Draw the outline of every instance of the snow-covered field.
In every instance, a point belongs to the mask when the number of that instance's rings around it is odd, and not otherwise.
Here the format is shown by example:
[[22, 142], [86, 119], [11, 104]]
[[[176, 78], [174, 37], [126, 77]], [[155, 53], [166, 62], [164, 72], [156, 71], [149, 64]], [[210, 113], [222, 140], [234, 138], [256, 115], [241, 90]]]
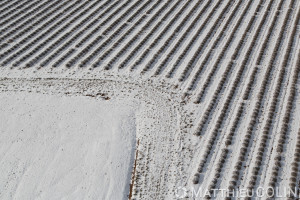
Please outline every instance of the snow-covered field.
[[135, 153], [135, 120], [134, 107], [126, 102], [116, 102], [98, 101], [90, 98], [82, 97], [71, 97], [21, 92], [17, 93], [9, 92], [0, 94], [1, 107], [1, 120], [0, 149], [1, 154], [0, 177], [1, 199], [126, 199], [130, 180]]
[[[66, 198], [91, 199], [200, 199], [204, 198], [219, 199], [248, 199], [289, 198], [282, 190], [299, 188], [300, 184], [300, 39], [300, 0], [210, 0], [202, 1], [176, 0], [89, 0], [53, 0], [13, 0], [0, 2], [0, 49], [1, 161], [0, 199], [16, 199], [31, 198], [54, 199], [48, 195], [55, 191], [58, 199]], [[69, 145], [73, 155], [58, 151], [65, 145]], [[13, 143], [19, 136], [24, 142]], [[103, 145], [93, 146], [97, 141], [102, 141]], [[97, 155], [104, 155], [99, 159], [92, 159]], [[91, 172], [84, 177], [85, 170]], [[42, 151], [35, 150], [43, 145]], [[203, 193], [195, 193], [199, 188]]]

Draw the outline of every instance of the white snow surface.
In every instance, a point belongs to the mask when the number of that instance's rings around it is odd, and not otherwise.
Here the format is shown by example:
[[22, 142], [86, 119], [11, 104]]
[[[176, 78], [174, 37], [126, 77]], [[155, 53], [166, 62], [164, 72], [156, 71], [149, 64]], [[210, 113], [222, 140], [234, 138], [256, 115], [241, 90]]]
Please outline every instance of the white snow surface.
[[135, 143], [135, 112], [130, 102], [106, 101], [99, 101], [86, 97], [74, 97], [21, 92], [16, 93], [2, 92], [0, 96], [0, 111], [1, 115], [0, 122], [0, 172], [0, 199], [127, 199], [134, 157]]

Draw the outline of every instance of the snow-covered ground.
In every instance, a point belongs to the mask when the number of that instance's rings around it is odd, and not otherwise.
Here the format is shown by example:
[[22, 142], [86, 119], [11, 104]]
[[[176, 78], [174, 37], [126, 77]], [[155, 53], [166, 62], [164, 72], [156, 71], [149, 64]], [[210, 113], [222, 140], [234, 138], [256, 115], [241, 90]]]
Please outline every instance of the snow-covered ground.
[[[105, 156], [103, 161], [91, 161], [98, 170], [89, 176], [100, 181], [96, 196], [105, 199], [116, 199], [108, 195], [121, 195], [126, 198], [133, 195], [152, 199], [157, 196], [174, 198], [175, 181], [180, 173], [176, 167], [180, 160], [178, 158], [181, 146], [180, 142], [180, 133], [177, 128], [178, 124], [180, 109], [178, 101], [180, 97], [171, 90], [167, 90], [168, 86], [158, 85], [150, 82], [129, 82], [120, 77], [97, 79], [78, 79], [51, 78], [51, 75], [39, 74], [39, 76], [48, 76], [48, 78], [35, 78], [23, 79], [21, 74], [18, 78], [0, 79], [1, 101], [3, 112], [9, 113], [10, 109], [5, 109], [5, 104], [10, 103], [10, 108], [17, 106], [26, 110], [28, 103], [33, 110], [37, 103], [35, 114], [44, 116], [44, 113], [50, 109], [55, 108], [49, 120], [44, 121], [45, 126], [51, 126], [52, 121], [61, 124], [61, 119], [56, 122], [58, 113], [62, 113], [60, 118], [67, 121], [74, 117], [70, 122], [79, 123], [71, 129], [75, 131], [74, 140], [78, 142], [73, 145], [74, 149], [80, 144], [87, 143], [86, 150], [92, 149], [88, 139], [82, 140], [81, 129], [88, 131], [87, 136], [92, 135], [93, 141], [105, 140], [103, 148], [96, 149], [98, 154]], [[156, 187], [166, 188], [161, 192], [155, 194], [151, 192], [143, 193], [143, 188], [158, 188]], [[122, 160], [129, 162], [129, 166], [123, 163], [118, 173], [114, 173], [114, 167], [118, 167]], [[118, 148], [110, 152], [106, 149], [107, 145]], [[64, 133], [64, 140], [68, 142], [68, 128]], [[4, 167], [11, 164], [4, 159], [2, 163]], [[9, 121], [2, 121], [1, 128], [6, 126]], [[107, 168], [110, 173], [103, 177], [101, 173], [105, 173]], [[98, 135], [102, 130], [105, 134], [102, 138]], [[15, 115], [7, 120], [15, 121]], [[77, 154], [82, 151], [85, 149], [77, 149]], [[87, 186], [91, 190], [95, 184]], [[27, 126], [27, 131], [30, 131], [32, 127]], [[3, 128], [7, 135], [10, 131]], [[35, 124], [38, 130], [41, 124]], [[82, 195], [89, 194], [82, 190]], [[16, 185], [19, 181], [10, 183]], [[48, 196], [42, 199], [52, 199]], [[44, 130], [47, 135], [49, 130]], [[114, 191], [115, 185], [118, 191]], [[63, 191], [61, 195], [67, 195]], [[66, 169], [65, 174], [70, 170]], [[90, 130], [96, 126], [95, 130]], [[87, 195], [84, 199], [89, 199]], [[3, 174], [7, 176], [8, 172]], [[30, 189], [26, 187], [25, 191]], [[101, 180], [105, 177], [108, 179]], [[9, 127], [13, 129], [13, 125]]]
[[22, 92], [6, 92], [0, 94], [1, 109], [0, 127], [0, 153], [1, 157], [0, 172], [0, 199], [127, 199], [135, 152], [136, 139], [135, 132], [135, 107], [124, 101], [100, 101], [87, 97], [73, 97]]

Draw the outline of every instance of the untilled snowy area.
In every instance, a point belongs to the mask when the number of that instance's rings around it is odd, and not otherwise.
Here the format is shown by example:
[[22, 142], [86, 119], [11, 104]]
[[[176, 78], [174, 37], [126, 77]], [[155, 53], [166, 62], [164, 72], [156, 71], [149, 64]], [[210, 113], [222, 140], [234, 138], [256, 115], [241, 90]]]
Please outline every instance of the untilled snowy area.
[[[57, 181], [55, 176], [53, 182], [40, 182], [41, 178], [29, 179], [38, 190], [42, 187], [49, 188], [48, 193], [44, 191], [42, 199], [54, 199], [53, 193], [64, 196], [73, 195], [70, 199], [123, 199], [133, 199], [137, 196], [139, 198], [153, 199], [155, 194], [171, 200], [174, 196], [175, 183], [181, 176], [179, 165], [181, 160], [179, 152], [181, 147], [179, 142], [181, 134], [176, 130], [179, 110], [178, 103], [178, 97], [163, 84], [158, 88], [151, 82], [130, 82], [120, 78], [104, 79], [89, 79], [39, 78], [25, 79], [21, 78], [0, 78], [1, 104], [1, 112], [3, 119], [0, 125], [6, 133], [1, 136], [6, 138], [13, 129], [14, 125], [6, 125], [11, 122], [21, 121], [28, 122], [28, 114], [17, 118], [14, 109], [21, 108], [19, 112], [24, 113], [31, 108], [31, 116], [36, 116], [38, 123], [33, 127], [38, 130], [46, 126], [51, 130], [58, 126], [61, 134], [57, 133], [53, 138], [59, 138], [62, 133], [64, 141], [76, 141], [71, 152], [75, 159], [65, 159], [65, 164], [71, 163], [68, 169], [63, 165], [48, 165], [44, 162], [49, 172], [57, 170], [61, 172], [59, 178], [66, 180], [60, 177], [76, 178], [69, 182]], [[23, 167], [17, 179], [0, 178], [11, 185], [1, 195], [17, 195], [20, 191], [29, 192], [33, 189], [29, 187], [20, 190], [16, 189], [17, 185], [22, 185], [25, 179], [21, 178], [25, 167]], [[42, 154], [37, 147], [24, 153], [24, 159], [34, 157], [33, 153]], [[159, 188], [165, 188], [159, 193], [143, 192], [146, 187], [155, 190]], [[74, 171], [72, 167], [77, 158], [82, 171]], [[2, 158], [2, 163], [6, 163], [5, 170], [16, 169], [9, 165], [10, 161]], [[59, 147], [54, 145], [54, 157], [56, 151], [62, 153]], [[91, 144], [98, 142], [102, 145], [98, 149]], [[30, 140], [23, 143], [25, 147], [31, 145]], [[79, 155], [87, 155], [87, 159], [80, 159]], [[3, 172], [3, 176], [7, 176], [11, 171]], [[7, 155], [5, 148], [0, 155]], [[92, 155], [99, 155], [99, 158], [93, 159]], [[24, 199], [22, 195], [14, 198], [19, 199]], [[83, 186], [85, 190], [75, 190]], [[12, 197], [6, 196], [3, 199], [12, 199]], [[83, 163], [88, 162], [86, 170]], [[85, 176], [85, 170], [91, 173]], [[65, 129], [61, 131], [59, 124]], [[86, 138], [82, 135], [86, 130]], [[9, 159], [15, 158], [8, 154]], [[39, 138], [35, 141], [43, 141]], [[35, 177], [31, 173], [29, 177]], [[62, 199], [59, 195], [56, 199]], [[77, 147], [83, 145], [82, 149]], [[44, 118], [49, 115], [49, 119]]]
[[22, 92], [16, 93], [12, 92], [0, 93], [0, 157], [0, 199], [127, 199], [134, 157], [135, 143], [135, 113], [133, 107], [125, 102], [100, 101], [86, 97], [73, 97]]

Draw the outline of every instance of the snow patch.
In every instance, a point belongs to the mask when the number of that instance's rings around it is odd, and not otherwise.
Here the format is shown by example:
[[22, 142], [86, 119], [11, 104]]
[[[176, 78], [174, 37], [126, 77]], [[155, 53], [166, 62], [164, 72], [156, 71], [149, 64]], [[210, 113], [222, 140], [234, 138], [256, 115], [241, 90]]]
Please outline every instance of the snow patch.
[[135, 112], [130, 102], [113, 100], [109, 101], [101, 100], [80, 96], [70, 96], [50, 95], [22, 92], [1, 92], [0, 97], [0, 133], [0, 192], [0, 199], [119, 199], [127, 199], [134, 157], [136, 138]]

